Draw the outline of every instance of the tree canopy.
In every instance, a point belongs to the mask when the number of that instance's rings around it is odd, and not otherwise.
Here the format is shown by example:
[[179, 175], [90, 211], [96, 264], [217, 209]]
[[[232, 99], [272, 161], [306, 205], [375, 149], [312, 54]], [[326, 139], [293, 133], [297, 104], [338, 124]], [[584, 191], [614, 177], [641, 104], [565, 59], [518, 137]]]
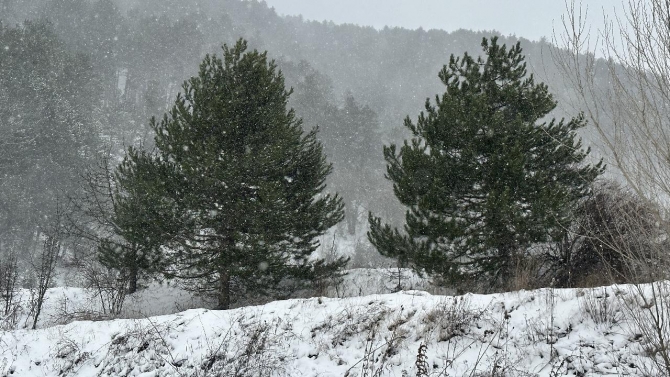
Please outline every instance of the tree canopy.
[[515, 260], [534, 244], [558, 241], [562, 238], [571, 220], [571, 211], [579, 200], [589, 192], [591, 183], [602, 171], [602, 163], [591, 165], [583, 163], [590, 151], [583, 148], [575, 132], [586, 124], [581, 115], [569, 120], [542, 120], [557, 106], [546, 85], [536, 83], [532, 75], [528, 75], [519, 43], [509, 49], [492, 38], [483, 40], [482, 45], [486, 57], [475, 59], [466, 53], [461, 59], [452, 55], [438, 75], [446, 89], [442, 96], [436, 96], [434, 104], [427, 98], [424, 110], [415, 123], [408, 117], [404, 123], [414, 136], [398, 149], [394, 144], [384, 147], [384, 156], [387, 162], [387, 177], [393, 182], [395, 195], [407, 207], [405, 233], [384, 224], [371, 213], [369, 238], [382, 254], [398, 258], [428, 272], [435, 273], [450, 281], [479, 277], [499, 286], [510, 276]]
[[50, 22], [26, 22], [22, 25], [10, 28], [0, 25], [0, 131], [2, 135], [0, 142], [0, 214], [6, 223], [3, 230], [20, 229], [28, 234], [35, 234], [35, 228], [45, 224], [45, 219], [55, 211], [57, 197], [64, 197], [73, 193], [76, 189], [77, 176], [89, 159], [97, 154], [100, 148], [100, 130], [94, 116], [99, 105], [99, 87], [88, 59], [84, 56], [71, 53], [54, 32]]
[[[207, 55], [200, 66], [199, 74], [185, 83], [172, 108], [161, 120], [152, 119], [151, 125], [155, 132], [156, 151], [152, 153], [130, 149], [118, 170], [119, 193], [118, 201], [126, 210], [120, 211], [133, 238], [161, 245], [166, 252], [166, 274], [191, 280], [193, 288], [217, 295], [220, 308], [227, 308], [234, 299], [251, 293], [266, 292], [288, 280], [308, 280], [343, 266], [344, 259], [330, 264], [309, 259], [318, 246], [317, 237], [343, 218], [343, 205], [340, 197], [322, 193], [331, 167], [326, 161], [321, 144], [316, 140], [316, 129], [304, 134], [301, 122], [287, 106], [290, 92], [285, 89], [283, 77], [265, 53], [247, 52], [247, 42], [240, 40], [232, 48], [224, 45], [223, 58]], [[152, 219], [150, 227], [139, 224], [147, 218]], [[139, 217], [131, 216], [134, 208]]]

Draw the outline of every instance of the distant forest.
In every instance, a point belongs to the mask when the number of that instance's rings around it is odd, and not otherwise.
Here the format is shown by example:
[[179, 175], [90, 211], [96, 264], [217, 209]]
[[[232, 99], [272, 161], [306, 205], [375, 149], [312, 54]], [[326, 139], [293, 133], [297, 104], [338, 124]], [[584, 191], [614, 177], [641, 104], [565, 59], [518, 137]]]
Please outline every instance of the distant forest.
[[[498, 33], [461, 30], [451, 33], [439, 30], [388, 28], [381, 30], [358, 25], [308, 21], [300, 17], [282, 17], [264, 2], [231, 0], [0, 0], [0, 19], [3, 28], [12, 28], [28, 20], [46, 20], [69, 52], [77, 55], [90, 69], [79, 85], [86, 86], [85, 95], [91, 114], [87, 122], [98, 127], [103, 146], [119, 157], [129, 144], [150, 148], [153, 138], [148, 123], [151, 116], [161, 117], [180, 90], [183, 82], [195, 73], [205, 54], [220, 53], [222, 44], [232, 45], [240, 38], [246, 39], [252, 49], [267, 50], [283, 72], [287, 85], [293, 88], [291, 103], [307, 130], [319, 126], [319, 137], [334, 168], [327, 190], [340, 193], [346, 204], [346, 217], [335, 232], [323, 241], [322, 256], [338, 246], [334, 252], [351, 256], [354, 266], [375, 266], [392, 264], [375, 253], [366, 236], [368, 210], [377, 213], [399, 225], [403, 219], [403, 210], [394, 195], [391, 183], [384, 179], [385, 165], [381, 152], [383, 143], [400, 142], [407, 136], [402, 124], [405, 117], [416, 118], [428, 98], [444, 91], [437, 75], [451, 54], [460, 55], [466, 51], [478, 57], [482, 39]], [[552, 47], [547, 40], [532, 41], [510, 36], [500, 36], [500, 43], [511, 45], [520, 40], [531, 73], [544, 82], [560, 102], [554, 116], [576, 115], [578, 109], [570, 108], [563, 99], [572, 97], [552, 61]], [[5, 196], [6, 204], [17, 199]], [[584, 144], [590, 145], [588, 133]]]

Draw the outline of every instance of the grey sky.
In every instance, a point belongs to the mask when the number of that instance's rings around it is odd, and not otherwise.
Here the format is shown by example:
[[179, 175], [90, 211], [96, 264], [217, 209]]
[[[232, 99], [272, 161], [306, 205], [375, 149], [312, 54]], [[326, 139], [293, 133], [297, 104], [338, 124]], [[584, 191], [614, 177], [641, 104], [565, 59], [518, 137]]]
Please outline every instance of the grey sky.
[[[476, 30], [496, 30], [505, 35], [513, 34], [535, 41], [544, 36], [551, 40], [553, 27], [562, 32], [561, 15], [565, 13], [566, 8], [564, 0], [339, 0], [265, 0], [269, 5], [275, 8], [278, 13], [292, 15], [302, 14], [304, 18], [318, 21], [331, 20], [337, 23], [351, 23], [382, 28], [386, 25], [415, 29], [419, 27], [426, 29], [440, 29], [451, 31], [462, 28]], [[603, 10], [612, 15], [615, 7], [621, 8], [621, 0], [583, 0], [583, 4], [589, 7], [589, 19], [594, 23], [593, 28], [601, 28]]]

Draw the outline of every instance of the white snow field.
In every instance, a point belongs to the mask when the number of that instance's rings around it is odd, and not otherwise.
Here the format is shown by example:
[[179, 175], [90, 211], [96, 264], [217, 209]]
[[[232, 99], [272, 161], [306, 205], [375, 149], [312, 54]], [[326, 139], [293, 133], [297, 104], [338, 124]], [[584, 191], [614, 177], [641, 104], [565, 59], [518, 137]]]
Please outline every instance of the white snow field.
[[[75, 288], [53, 288], [43, 320], [38, 330], [22, 329], [0, 332], [0, 376], [341, 376], [417, 376], [418, 370], [425, 370], [427, 376], [590, 376], [655, 375], [649, 347], [628, 314], [638, 292], [631, 286], [617, 286], [589, 289], [546, 289], [486, 295], [441, 296], [415, 290], [386, 294], [368, 294], [372, 286], [388, 288], [381, 272], [357, 270], [354, 277], [363, 283], [367, 274], [369, 283], [358, 288], [365, 297], [293, 299], [223, 311], [193, 309], [167, 315], [159, 312], [178, 308], [177, 301], [182, 300], [184, 306], [199, 305], [172, 288], [152, 286], [127, 305], [136, 313], [149, 313], [152, 317], [101, 321], [78, 321], [56, 326], [58, 296], [66, 295], [72, 305], [84, 305], [87, 293]], [[415, 288], [422, 280], [415, 277]], [[417, 355], [422, 344], [425, 351]]]

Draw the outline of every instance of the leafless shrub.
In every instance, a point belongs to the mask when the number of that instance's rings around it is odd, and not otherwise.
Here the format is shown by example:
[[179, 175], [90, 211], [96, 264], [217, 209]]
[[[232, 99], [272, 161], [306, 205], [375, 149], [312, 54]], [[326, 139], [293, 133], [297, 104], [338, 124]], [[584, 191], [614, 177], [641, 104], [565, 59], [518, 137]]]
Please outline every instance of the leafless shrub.
[[12, 244], [8, 245], [4, 242], [0, 242], [0, 326], [0, 330], [5, 330], [14, 329], [18, 321], [18, 316], [21, 309], [20, 305], [18, 279], [19, 275], [18, 255], [16, 249]]
[[[576, 100], [600, 138], [608, 165], [615, 170], [614, 174], [651, 210], [658, 233], [640, 233], [641, 238], [648, 240], [651, 246], [649, 254], [641, 257], [625, 243], [616, 243], [614, 248], [626, 263], [633, 267], [637, 282], [649, 282], [631, 286], [630, 294], [621, 300], [634, 337], [640, 336], [648, 351], [649, 358], [656, 367], [655, 375], [670, 376], [670, 311], [667, 282], [663, 280], [668, 278], [668, 237], [670, 230], [668, 203], [670, 196], [670, 112], [670, 87], [667, 82], [670, 75], [670, 24], [668, 18], [670, 3], [664, 0], [632, 0], [624, 4], [624, 10], [613, 19], [606, 19], [607, 27], [596, 35], [589, 35], [587, 9], [570, 4], [563, 21], [565, 31], [555, 39], [562, 48], [554, 51], [555, 60], [577, 96]], [[605, 56], [605, 60], [596, 60], [596, 54]]]
[[543, 275], [542, 272], [545, 268], [542, 258], [534, 255], [529, 255], [521, 256], [520, 254], [512, 264], [512, 276], [510, 280], [507, 284], [506, 290], [509, 291], [530, 290], [539, 288], [547, 285], [546, 279]]
[[200, 369], [205, 372], [204, 376], [238, 376], [242, 377], [249, 376], [265, 376], [282, 375], [282, 361], [287, 357], [278, 342], [280, 336], [281, 338], [280, 321], [267, 322], [263, 321], [241, 321], [242, 342], [225, 337], [217, 347], [211, 347]]
[[550, 313], [546, 318], [540, 318], [530, 319], [526, 318], [526, 331], [524, 336], [528, 342], [527, 345], [536, 344], [542, 342], [551, 345], [552, 349], [557, 340], [558, 335], [555, 328], [553, 326], [553, 317]]
[[51, 356], [55, 360], [54, 365], [58, 371], [58, 376], [65, 376], [73, 374], [75, 369], [80, 367], [89, 360], [90, 356], [89, 352], [82, 351], [78, 344], [74, 341], [66, 336], [62, 336], [56, 345], [56, 347], [53, 351]]
[[[174, 329], [170, 323], [158, 324], [152, 322], [136, 321], [126, 331], [112, 335], [109, 345], [109, 350], [106, 357], [100, 360], [95, 367], [100, 369], [101, 374], [110, 374], [126, 372], [132, 370], [139, 363], [141, 372], [149, 372], [153, 371], [159, 375], [164, 374], [166, 369], [178, 371], [184, 361], [181, 357], [173, 355], [171, 345], [167, 339], [169, 333]], [[140, 358], [142, 362], [138, 363]]]
[[59, 256], [61, 248], [61, 242], [64, 237], [64, 231], [62, 223], [62, 207], [57, 203], [55, 215], [51, 222], [48, 229], [43, 234], [43, 242], [42, 246], [33, 257], [30, 263], [32, 271], [35, 275], [35, 281], [36, 285], [31, 290], [31, 311], [33, 319], [32, 329], [36, 329], [38, 320], [41, 313], [47, 291], [51, 284], [55, 269], [57, 260]]
[[109, 352], [95, 367], [99, 369], [101, 374], [108, 374], [128, 372], [138, 367], [141, 373], [153, 372], [157, 375], [175, 375], [187, 377], [211, 377], [226, 376], [247, 377], [283, 375], [283, 362], [288, 356], [285, 350], [281, 348], [283, 337], [287, 336], [287, 331], [280, 318], [267, 322], [256, 319], [253, 315], [242, 315], [233, 319], [229, 328], [225, 330], [205, 329], [205, 354], [201, 357], [195, 358], [188, 354], [176, 353], [172, 335], [182, 323], [176, 322], [156, 323], [147, 319], [138, 321], [126, 332], [115, 334], [110, 341]]
[[557, 287], [589, 287], [619, 283], [642, 282], [649, 281], [646, 273], [652, 265], [651, 259], [663, 265], [667, 264], [667, 257], [663, 262], [657, 258], [663, 255], [659, 250], [666, 247], [660, 241], [663, 230], [655, 216], [655, 209], [631, 191], [613, 182], [606, 181], [596, 184], [591, 195], [583, 200], [575, 210], [573, 223], [563, 241], [547, 250], [544, 256], [548, 264], [549, 274]]
[[390, 267], [387, 271], [389, 279], [394, 285], [394, 286], [391, 290], [392, 293], [402, 291], [405, 287], [404, 283], [403, 285], [403, 281], [406, 277], [406, 269], [402, 267], [402, 263], [398, 262], [395, 268]]
[[346, 307], [336, 316], [332, 317], [332, 322], [323, 322], [329, 325], [333, 328], [329, 331], [332, 335], [331, 346], [343, 345], [347, 340], [360, 333], [369, 333], [376, 329], [388, 316], [391, 312], [389, 308], [378, 302], [371, 302], [367, 305]]
[[383, 338], [378, 336], [382, 333], [380, 325], [382, 321], [372, 321], [367, 328], [367, 334], [364, 354], [363, 358], [349, 368], [345, 374], [346, 377], [360, 365], [361, 371], [360, 375], [367, 377], [379, 377], [383, 375], [384, 371], [388, 371], [388, 364], [391, 358], [399, 353], [402, 343], [408, 336], [409, 332], [401, 326], [409, 320], [415, 313], [411, 312], [406, 315], [401, 314], [391, 321], [387, 328], [392, 332]]
[[619, 301], [622, 305], [632, 338], [640, 341], [645, 350], [646, 355], [651, 362], [656, 375], [670, 376], [670, 281], [659, 281], [648, 284], [630, 286], [630, 290], [625, 295], [621, 295]]
[[109, 316], [118, 316], [122, 311], [127, 292], [127, 276], [121, 273], [117, 270], [106, 267], [95, 260], [84, 262], [82, 269], [85, 285], [91, 292], [92, 296], [98, 299], [100, 303], [102, 314]]
[[57, 299], [57, 304], [53, 313], [50, 314], [49, 323], [51, 325], [62, 325], [71, 323], [77, 321], [101, 321], [110, 319], [110, 316], [95, 309], [97, 307], [96, 303], [99, 298], [96, 297], [88, 299], [87, 305], [74, 307], [70, 305], [66, 296], [64, 296]]
[[[455, 375], [461, 376], [498, 377], [529, 377], [535, 375], [517, 366], [520, 360], [514, 360], [510, 358], [511, 354], [508, 350], [509, 334], [509, 313], [501, 305], [502, 315], [500, 320], [492, 320], [493, 327], [484, 331], [483, 337], [473, 334], [467, 334], [462, 330], [464, 326], [478, 328], [471, 322], [483, 319], [484, 311], [471, 309], [467, 298], [461, 298], [462, 302], [454, 297], [454, 301], [444, 301], [434, 310], [428, 312], [423, 320], [427, 323], [436, 323], [443, 329], [442, 338], [436, 340], [446, 342], [441, 349], [444, 355], [443, 365], [429, 364], [428, 360], [426, 343], [421, 343], [416, 356], [413, 368], [417, 377], [425, 377], [429, 376], [444, 377]], [[478, 350], [474, 359], [469, 358], [467, 366], [463, 364], [461, 358], [465, 353], [474, 349]], [[410, 367], [403, 371], [403, 376], [409, 376]], [[452, 325], [444, 326], [446, 321], [453, 321]], [[430, 337], [426, 336], [424, 340], [430, 342]], [[487, 322], [493, 318], [485, 318]]]
[[613, 326], [621, 323], [624, 319], [624, 313], [620, 306], [619, 299], [608, 292], [608, 288], [603, 287], [601, 288], [585, 289], [578, 300], [581, 311], [587, 315], [595, 324], [600, 325]]
[[464, 335], [468, 328], [472, 326], [473, 322], [480, 318], [483, 312], [482, 310], [472, 309], [468, 298], [463, 296], [459, 297], [446, 297], [434, 308], [427, 313], [424, 317], [424, 333], [428, 336], [435, 334], [438, 342], [447, 341], [455, 337]]

